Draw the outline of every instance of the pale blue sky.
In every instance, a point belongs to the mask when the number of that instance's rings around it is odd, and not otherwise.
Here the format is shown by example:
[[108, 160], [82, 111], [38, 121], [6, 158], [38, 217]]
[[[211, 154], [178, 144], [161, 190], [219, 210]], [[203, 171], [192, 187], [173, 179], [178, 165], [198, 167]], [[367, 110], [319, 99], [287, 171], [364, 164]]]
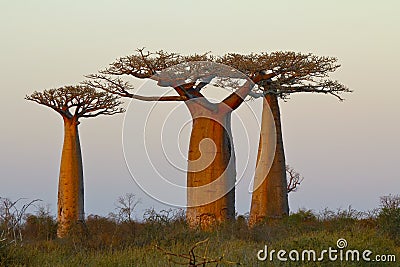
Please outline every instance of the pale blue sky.
[[[400, 92], [398, 84], [400, 35], [400, 2], [395, 0], [377, 1], [123, 1], [0, 1], [0, 34], [1, 76], [3, 96], [0, 100], [2, 137], [0, 143], [0, 196], [7, 197], [41, 198], [55, 209], [56, 203], [58, 169], [62, 142], [62, 122], [58, 115], [50, 110], [25, 101], [23, 97], [33, 91], [77, 83], [83, 79], [83, 75], [93, 73], [104, 67], [118, 57], [128, 55], [137, 47], [186, 53], [212, 51], [215, 55], [230, 52], [244, 53], [281, 50], [291, 50], [338, 57], [342, 67], [333, 77], [355, 90], [342, 104], [332, 97], [321, 95], [294, 95], [288, 102], [281, 105], [285, 146], [288, 163], [304, 175], [305, 181], [300, 191], [289, 196], [292, 209], [303, 207], [316, 210], [352, 206], [363, 211], [378, 206], [379, 195], [400, 193], [400, 177], [396, 168], [399, 161], [400, 140], [399, 105]], [[142, 198], [141, 209], [160, 205], [143, 195], [133, 182], [125, 166], [121, 150], [121, 128], [123, 116], [84, 120], [80, 127], [86, 182], [86, 213], [106, 214], [113, 209], [113, 201], [124, 192], [134, 192]], [[249, 195], [244, 190], [238, 193], [237, 208], [240, 214], [249, 210]]]

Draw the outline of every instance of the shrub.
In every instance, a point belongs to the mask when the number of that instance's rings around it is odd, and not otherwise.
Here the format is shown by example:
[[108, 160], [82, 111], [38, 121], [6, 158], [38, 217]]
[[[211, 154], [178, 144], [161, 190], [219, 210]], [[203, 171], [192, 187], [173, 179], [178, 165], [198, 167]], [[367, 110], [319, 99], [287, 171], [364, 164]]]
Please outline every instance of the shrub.
[[378, 217], [378, 226], [381, 231], [386, 234], [391, 238], [398, 244], [400, 244], [400, 196], [398, 195], [393, 196], [391, 195], [381, 197], [381, 208]]
[[51, 240], [56, 238], [57, 224], [48, 207], [39, 206], [35, 214], [34, 215], [30, 214], [26, 215], [25, 222], [23, 232], [24, 236], [29, 240]]

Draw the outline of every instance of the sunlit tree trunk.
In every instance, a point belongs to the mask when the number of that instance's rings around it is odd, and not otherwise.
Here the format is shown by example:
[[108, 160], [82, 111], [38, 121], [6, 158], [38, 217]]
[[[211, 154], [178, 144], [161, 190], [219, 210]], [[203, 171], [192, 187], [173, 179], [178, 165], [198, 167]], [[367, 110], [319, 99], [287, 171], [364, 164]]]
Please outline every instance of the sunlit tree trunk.
[[214, 111], [208, 109], [194, 102], [187, 103], [187, 105], [191, 113], [193, 123], [188, 154], [187, 193], [187, 202], [188, 206], [186, 215], [188, 223], [192, 227], [209, 228], [212, 224], [225, 221], [234, 217], [235, 213], [235, 191], [234, 187], [236, 178], [235, 161], [230, 124], [231, 116], [231, 112], [222, 112], [218, 110], [218, 106], [214, 105]]
[[[254, 186], [251, 205], [249, 225], [252, 226], [266, 218], [280, 218], [283, 216], [288, 215], [289, 211], [287, 189], [286, 167], [281, 125], [279, 104], [276, 95], [266, 95], [263, 101], [263, 110], [261, 130], [260, 140], [258, 152], [257, 165], [254, 182]], [[272, 146], [268, 142], [274, 139], [271, 132], [273, 124], [275, 127], [276, 147]], [[272, 114], [272, 118], [268, 108], [268, 104]], [[272, 159], [272, 165], [268, 164]], [[271, 151], [272, 148], [276, 151]]]
[[62, 153], [59, 178], [58, 199], [58, 210], [57, 217], [58, 225], [57, 236], [61, 238], [67, 236], [69, 231], [73, 225], [80, 221], [84, 221], [84, 197], [82, 161], [78, 127], [79, 122], [74, 118], [70, 119], [64, 116], [64, 141]]

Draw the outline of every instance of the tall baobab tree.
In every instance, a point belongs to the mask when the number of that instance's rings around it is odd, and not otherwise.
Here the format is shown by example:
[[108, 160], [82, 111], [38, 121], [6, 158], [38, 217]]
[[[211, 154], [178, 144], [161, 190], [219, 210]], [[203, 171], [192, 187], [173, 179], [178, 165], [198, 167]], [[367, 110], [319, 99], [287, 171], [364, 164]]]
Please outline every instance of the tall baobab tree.
[[64, 125], [64, 140], [61, 159], [58, 189], [58, 198], [57, 219], [58, 223], [57, 236], [61, 238], [67, 236], [72, 226], [79, 221], [84, 221], [84, 198], [83, 171], [81, 151], [78, 128], [80, 118], [89, 118], [101, 115], [111, 115], [125, 111], [118, 107], [121, 103], [118, 99], [119, 97], [103, 91], [99, 92], [94, 89], [87, 86], [66, 86], [55, 89], [45, 90], [42, 92], [35, 92], [24, 99], [26, 99], [48, 107], [60, 114], [63, 119]]
[[[234, 187], [236, 179], [235, 161], [231, 130], [231, 113], [241, 105], [245, 98], [254, 87], [254, 83], [271, 78], [271, 74], [257, 72], [246, 77], [231, 67], [215, 63], [216, 59], [208, 54], [187, 56], [182, 56], [161, 51], [154, 53], [145, 52], [140, 49], [136, 54], [118, 59], [106, 69], [95, 75], [89, 75], [89, 79], [86, 84], [109, 92], [124, 97], [147, 101], [184, 101], [189, 110], [192, 117], [192, 128], [188, 156], [187, 185], [187, 220], [190, 226], [208, 227], [212, 222], [219, 222], [235, 217], [235, 192]], [[130, 92], [131, 86], [120, 78], [124, 75], [127, 75], [142, 79], [153, 79], [157, 81], [159, 86], [175, 88], [176, 96], [151, 97], [138, 95]], [[202, 94], [202, 90], [214, 80], [219, 80], [219, 84], [228, 85], [233, 92], [219, 103], [212, 103]]]
[[[348, 88], [336, 81], [330, 79], [329, 74], [337, 70], [340, 66], [335, 57], [323, 57], [310, 54], [304, 54], [292, 52], [275, 52], [270, 54], [265, 53], [259, 54], [253, 54], [246, 58], [241, 55], [231, 54], [220, 62], [234, 67], [246, 74], [260, 72], [268, 73], [272, 76], [267, 80], [257, 82], [258, 89], [263, 97], [263, 112], [259, 147], [250, 214], [250, 226], [268, 217], [273, 218], [279, 218], [289, 213], [285, 156], [283, 142], [280, 111], [278, 99], [287, 100], [292, 93], [312, 93], [329, 94], [342, 101], [341, 93], [351, 92]], [[268, 143], [270, 132], [271, 124], [275, 125], [276, 144], [271, 165], [267, 163], [271, 161], [271, 147]]]

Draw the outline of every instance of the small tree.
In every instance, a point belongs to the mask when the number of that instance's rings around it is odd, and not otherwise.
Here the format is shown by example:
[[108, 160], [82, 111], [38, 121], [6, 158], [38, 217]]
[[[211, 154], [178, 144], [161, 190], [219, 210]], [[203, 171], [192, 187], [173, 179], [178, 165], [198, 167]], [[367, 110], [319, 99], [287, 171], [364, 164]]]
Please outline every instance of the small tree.
[[99, 92], [94, 89], [87, 86], [66, 86], [55, 89], [45, 90], [42, 92], [35, 92], [24, 99], [26, 99], [48, 107], [60, 114], [63, 119], [64, 125], [64, 140], [60, 168], [58, 194], [58, 200], [57, 219], [58, 223], [57, 236], [61, 238], [66, 236], [73, 225], [79, 221], [84, 222], [84, 198], [83, 171], [81, 151], [78, 128], [80, 118], [89, 118], [101, 115], [111, 115], [125, 111], [117, 107], [121, 104], [117, 96], [104, 92]]
[[296, 192], [304, 179], [305, 178], [301, 176], [300, 173], [296, 172], [293, 168], [288, 165], [286, 165], [286, 172], [288, 176], [287, 187], [287, 193], [294, 192]]
[[133, 193], [126, 193], [125, 195], [121, 196], [118, 197], [116, 205], [116, 209], [117, 213], [111, 213], [110, 215], [117, 220], [121, 222], [127, 222], [132, 223], [133, 221], [133, 214], [136, 207], [140, 202]]

